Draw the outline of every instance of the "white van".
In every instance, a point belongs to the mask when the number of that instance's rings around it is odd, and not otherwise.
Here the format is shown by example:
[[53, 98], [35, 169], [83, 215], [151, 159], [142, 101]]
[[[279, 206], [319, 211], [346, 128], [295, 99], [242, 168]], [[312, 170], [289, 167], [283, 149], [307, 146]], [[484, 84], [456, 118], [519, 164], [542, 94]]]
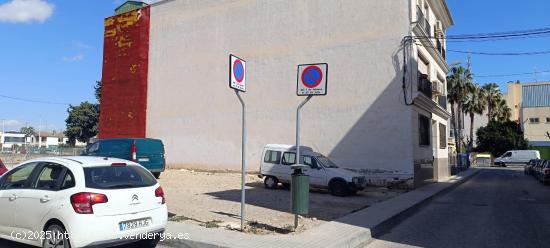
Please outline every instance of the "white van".
[[495, 165], [504, 167], [507, 165], [517, 164], [517, 165], [521, 164], [522, 165], [527, 164], [530, 160], [535, 159], [540, 159], [540, 152], [537, 150], [511, 150], [513, 151], [509, 151], [505, 152], [501, 157], [496, 158], [494, 163]]
[[[313, 151], [310, 147], [300, 146], [300, 164], [310, 166], [303, 172], [309, 176], [310, 187], [321, 188], [328, 188], [332, 195], [343, 196], [353, 194], [360, 190], [364, 189], [366, 185], [366, 177], [345, 169], [340, 168], [330, 160], [321, 154]], [[293, 172], [291, 165], [295, 164], [296, 156], [296, 146], [292, 145], [269, 144], [264, 147], [260, 170], [259, 178], [264, 178], [264, 184], [267, 189], [276, 189], [281, 182], [284, 188], [290, 188], [291, 176]]]

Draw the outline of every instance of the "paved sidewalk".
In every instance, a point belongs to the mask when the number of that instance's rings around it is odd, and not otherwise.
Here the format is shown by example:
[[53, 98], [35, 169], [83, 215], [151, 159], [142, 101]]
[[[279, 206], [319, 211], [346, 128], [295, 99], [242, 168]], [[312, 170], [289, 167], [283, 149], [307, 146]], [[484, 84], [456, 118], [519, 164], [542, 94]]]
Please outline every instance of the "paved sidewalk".
[[476, 174], [480, 170], [472, 168], [443, 182], [436, 183], [425, 186], [372, 206], [368, 208], [324, 224], [318, 227], [297, 235], [255, 235], [220, 229], [210, 229], [188, 224], [170, 222], [166, 232], [176, 237], [179, 233], [185, 233], [190, 239], [165, 240], [161, 246], [184, 247], [248, 247], [252, 248], [261, 247], [310, 247], [314, 248], [323, 247], [362, 247], [373, 240], [372, 236], [382, 233], [393, 225], [406, 217], [425, 202], [440, 193], [453, 188]]

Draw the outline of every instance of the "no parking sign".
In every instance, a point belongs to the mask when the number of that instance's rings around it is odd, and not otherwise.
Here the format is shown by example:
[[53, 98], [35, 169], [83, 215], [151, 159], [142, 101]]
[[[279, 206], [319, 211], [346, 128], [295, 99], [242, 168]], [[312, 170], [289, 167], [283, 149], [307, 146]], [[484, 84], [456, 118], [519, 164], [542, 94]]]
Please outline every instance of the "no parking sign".
[[230, 88], [244, 92], [246, 92], [246, 61], [243, 60], [233, 55], [230, 55], [230, 65], [229, 63], [230, 68], [229, 72], [230, 72], [229, 78]]
[[327, 95], [327, 80], [328, 64], [324, 63], [320, 63], [318, 64], [306, 64], [298, 65], [297, 88], [297, 96], [316, 95]]

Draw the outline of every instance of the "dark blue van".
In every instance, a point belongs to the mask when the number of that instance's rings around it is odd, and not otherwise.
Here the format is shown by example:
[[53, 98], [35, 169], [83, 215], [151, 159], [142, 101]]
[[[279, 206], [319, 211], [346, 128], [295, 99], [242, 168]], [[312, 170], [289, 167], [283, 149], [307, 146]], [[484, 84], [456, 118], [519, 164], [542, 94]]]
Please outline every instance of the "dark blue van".
[[156, 178], [159, 178], [161, 173], [165, 170], [166, 165], [165, 158], [165, 152], [163, 143], [160, 139], [142, 138], [111, 138], [107, 139], [100, 139], [88, 145], [82, 155], [87, 156], [95, 156], [119, 158], [133, 161], [138, 163], [151, 171]]

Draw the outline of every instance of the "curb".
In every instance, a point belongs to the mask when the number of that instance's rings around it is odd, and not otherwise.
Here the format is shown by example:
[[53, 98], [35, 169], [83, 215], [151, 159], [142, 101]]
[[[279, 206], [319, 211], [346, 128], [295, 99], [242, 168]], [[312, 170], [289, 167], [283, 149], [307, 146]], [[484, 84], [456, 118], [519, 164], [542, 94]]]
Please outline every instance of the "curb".
[[[166, 229], [174, 232], [178, 229], [200, 234], [202, 240], [165, 240], [162, 245], [171, 247], [202, 248], [259, 247], [364, 247], [371, 243], [374, 239], [388, 232], [394, 227], [429, 203], [436, 197], [446, 193], [454, 189], [479, 173], [480, 169], [471, 168], [465, 171], [466, 175], [456, 175], [451, 177], [445, 182], [430, 184], [380, 203], [361, 211], [347, 215], [295, 236], [254, 236], [223, 230], [206, 230], [196, 227], [177, 223], [169, 224], [174, 227]], [[215, 241], [208, 238], [217, 237]], [[329, 238], [338, 236], [338, 239]]]

